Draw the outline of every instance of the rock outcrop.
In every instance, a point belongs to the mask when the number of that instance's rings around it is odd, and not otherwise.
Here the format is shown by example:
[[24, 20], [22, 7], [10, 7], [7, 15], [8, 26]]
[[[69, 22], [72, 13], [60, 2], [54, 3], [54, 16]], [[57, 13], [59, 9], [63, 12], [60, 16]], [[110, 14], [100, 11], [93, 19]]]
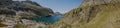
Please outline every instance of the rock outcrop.
[[57, 23], [53, 25], [53, 28], [120, 28], [120, 0], [84, 0], [84, 1], [81, 5], [80, 7], [76, 8], [73, 10], [72, 10], [64, 15], [63, 19]]

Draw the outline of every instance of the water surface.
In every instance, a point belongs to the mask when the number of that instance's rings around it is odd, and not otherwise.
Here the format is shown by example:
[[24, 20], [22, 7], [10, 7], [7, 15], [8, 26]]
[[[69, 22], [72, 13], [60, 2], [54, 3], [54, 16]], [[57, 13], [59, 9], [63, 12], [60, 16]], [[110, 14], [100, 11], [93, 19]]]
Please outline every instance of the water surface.
[[62, 18], [62, 15], [58, 15], [56, 16], [46, 17], [38, 18], [32, 19], [38, 22], [42, 22], [49, 23], [54, 23], [58, 21]]

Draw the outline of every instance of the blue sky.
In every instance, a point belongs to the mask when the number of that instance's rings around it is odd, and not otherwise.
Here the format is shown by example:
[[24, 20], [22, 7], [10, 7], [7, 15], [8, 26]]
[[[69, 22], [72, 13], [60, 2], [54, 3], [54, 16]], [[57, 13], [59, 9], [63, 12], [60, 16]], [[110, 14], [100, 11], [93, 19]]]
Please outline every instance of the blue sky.
[[65, 13], [68, 12], [74, 8], [75, 8], [79, 7], [82, 1], [83, 0], [31, 0], [37, 2], [38, 3], [42, 6], [49, 8], [50, 8], [55, 12]]

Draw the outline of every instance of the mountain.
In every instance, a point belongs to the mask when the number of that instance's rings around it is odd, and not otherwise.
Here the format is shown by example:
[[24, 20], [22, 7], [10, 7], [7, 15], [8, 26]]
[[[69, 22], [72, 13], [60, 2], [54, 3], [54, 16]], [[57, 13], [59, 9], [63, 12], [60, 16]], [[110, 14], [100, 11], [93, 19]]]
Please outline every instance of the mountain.
[[63, 15], [63, 14], [59, 12], [55, 12], [56, 15]]
[[57, 23], [53, 25], [53, 28], [120, 28], [120, 0], [83, 0], [82, 5], [81, 3], [80, 7], [74, 9], [67, 13], [63, 16], [62, 20]]
[[28, 0], [24, 1], [19, 1], [5, 0], [0, 0], [0, 28], [48, 28], [49, 26], [41, 22], [40, 23], [35, 21], [31, 20], [32, 19], [39, 17], [54, 16], [55, 15], [53, 11], [52, 10], [52, 9], [44, 7], [35, 2], [31, 1], [26, 1]]

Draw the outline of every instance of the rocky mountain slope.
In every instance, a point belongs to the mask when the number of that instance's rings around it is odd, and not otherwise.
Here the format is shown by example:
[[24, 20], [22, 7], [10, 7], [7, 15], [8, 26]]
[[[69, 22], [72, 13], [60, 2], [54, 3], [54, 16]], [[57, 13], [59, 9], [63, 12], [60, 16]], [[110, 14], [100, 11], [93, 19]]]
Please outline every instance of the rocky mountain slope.
[[38, 17], [43, 17], [50, 16], [54, 16], [54, 12], [49, 8], [44, 7], [40, 5], [35, 2], [31, 1], [19, 1], [5, 0], [0, 0], [0, 28], [49, 28], [49, 26], [43, 23], [39, 23], [32, 20], [31, 19]]
[[120, 0], [84, 0], [84, 1], [81, 5], [80, 7], [76, 8], [65, 14], [62, 20], [57, 23], [53, 25], [53, 28], [120, 28]]

